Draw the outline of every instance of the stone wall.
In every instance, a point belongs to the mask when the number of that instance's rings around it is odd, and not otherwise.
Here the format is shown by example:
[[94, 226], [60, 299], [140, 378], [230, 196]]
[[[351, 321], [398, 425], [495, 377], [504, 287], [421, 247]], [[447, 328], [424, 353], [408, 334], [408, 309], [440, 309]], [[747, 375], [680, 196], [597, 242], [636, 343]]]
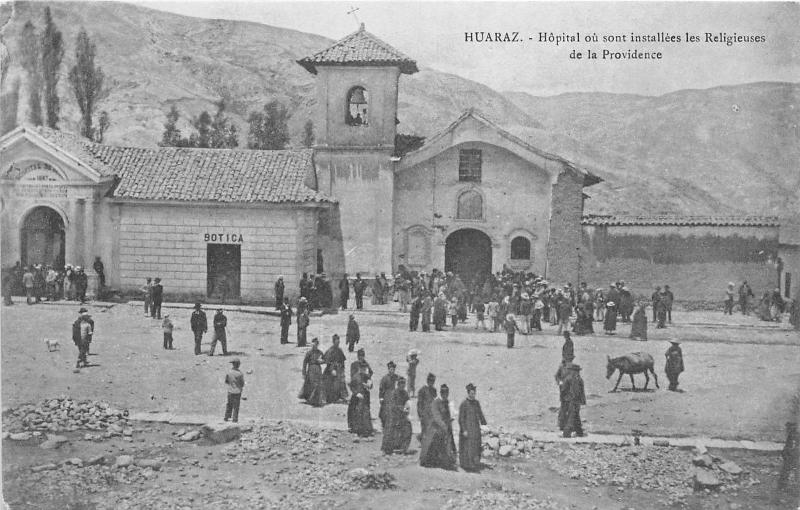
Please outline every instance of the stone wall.
[[248, 301], [268, 301], [274, 299], [274, 284], [278, 275], [283, 274], [289, 298], [297, 294], [299, 276], [296, 271], [305, 222], [298, 226], [298, 216], [312, 213], [277, 207], [253, 208], [227, 208], [131, 204], [124, 204], [121, 208], [118, 228], [119, 276], [121, 288], [126, 291], [134, 291], [141, 287], [147, 277], [161, 277], [167, 297], [204, 297], [207, 289], [207, 244], [212, 243], [241, 244], [241, 299]]

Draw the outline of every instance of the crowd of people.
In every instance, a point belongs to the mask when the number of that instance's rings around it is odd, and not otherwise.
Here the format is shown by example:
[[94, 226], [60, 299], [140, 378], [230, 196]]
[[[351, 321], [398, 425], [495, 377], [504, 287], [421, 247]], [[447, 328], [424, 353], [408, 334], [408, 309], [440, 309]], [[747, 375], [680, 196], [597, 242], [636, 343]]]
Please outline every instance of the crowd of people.
[[[83, 267], [68, 264], [61, 268], [50, 265], [37, 264], [23, 267], [19, 261], [15, 266], [3, 270], [2, 279], [2, 292], [5, 306], [13, 305], [12, 296], [17, 295], [24, 295], [28, 305], [38, 304], [44, 300], [52, 302], [62, 300], [78, 301], [82, 303], [86, 302], [89, 283], [88, 276]], [[100, 285], [104, 287], [105, 279], [102, 263], [98, 257], [95, 263], [95, 270], [100, 269], [98, 273]]]

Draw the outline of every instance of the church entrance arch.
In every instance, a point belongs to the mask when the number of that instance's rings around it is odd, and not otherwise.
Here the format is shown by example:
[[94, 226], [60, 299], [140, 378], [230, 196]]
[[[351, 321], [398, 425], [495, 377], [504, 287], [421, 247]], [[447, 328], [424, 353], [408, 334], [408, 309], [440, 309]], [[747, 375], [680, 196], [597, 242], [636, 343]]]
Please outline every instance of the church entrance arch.
[[20, 257], [23, 267], [38, 264], [49, 265], [59, 268], [63, 267], [65, 262], [65, 228], [64, 221], [58, 212], [48, 206], [38, 206], [29, 211], [22, 223], [20, 234]]
[[459, 275], [465, 284], [483, 281], [486, 276], [491, 274], [492, 262], [492, 245], [490, 237], [478, 229], [465, 228], [452, 232], [445, 240], [445, 271], [449, 271]]

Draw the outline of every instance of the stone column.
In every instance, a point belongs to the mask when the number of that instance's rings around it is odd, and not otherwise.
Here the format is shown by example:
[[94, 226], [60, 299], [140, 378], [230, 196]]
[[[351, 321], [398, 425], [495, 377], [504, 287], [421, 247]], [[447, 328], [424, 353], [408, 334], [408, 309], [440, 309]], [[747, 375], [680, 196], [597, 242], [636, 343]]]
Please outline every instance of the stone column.
[[98, 278], [92, 267], [95, 256], [95, 201], [93, 197], [90, 197], [85, 200], [83, 213], [84, 227], [83, 246], [84, 270], [88, 277], [87, 297], [94, 298], [97, 294]]
[[77, 200], [72, 200], [69, 204], [67, 214], [68, 215], [65, 236], [65, 263], [75, 266], [80, 264], [80, 255], [82, 247], [79, 247], [79, 235], [82, 228], [81, 219], [79, 212], [79, 205]]

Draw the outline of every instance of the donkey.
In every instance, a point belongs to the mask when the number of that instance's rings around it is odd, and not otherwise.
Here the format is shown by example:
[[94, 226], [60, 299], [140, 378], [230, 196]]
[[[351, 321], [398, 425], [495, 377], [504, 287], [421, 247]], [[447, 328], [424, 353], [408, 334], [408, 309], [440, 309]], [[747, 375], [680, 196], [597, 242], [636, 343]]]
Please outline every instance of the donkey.
[[646, 380], [644, 388], [646, 390], [649, 383], [649, 378], [648, 371], [652, 374], [655, 380], [656, 388], [659, 388], [658, 383], [657, 376], [654, 370], [654, 360], [652, 356], [646, 353], [636, 352], [638, 353], [630, 353], [613, 359], [607, 356], [607, 380], [611, 377], [616, 370], [619, 370], [619, 376], [615, 386], [612, 391], [616, 391], [624, 374], [629, 374], [633, 388], [636, 391], [633, 374], [644, 373]]

